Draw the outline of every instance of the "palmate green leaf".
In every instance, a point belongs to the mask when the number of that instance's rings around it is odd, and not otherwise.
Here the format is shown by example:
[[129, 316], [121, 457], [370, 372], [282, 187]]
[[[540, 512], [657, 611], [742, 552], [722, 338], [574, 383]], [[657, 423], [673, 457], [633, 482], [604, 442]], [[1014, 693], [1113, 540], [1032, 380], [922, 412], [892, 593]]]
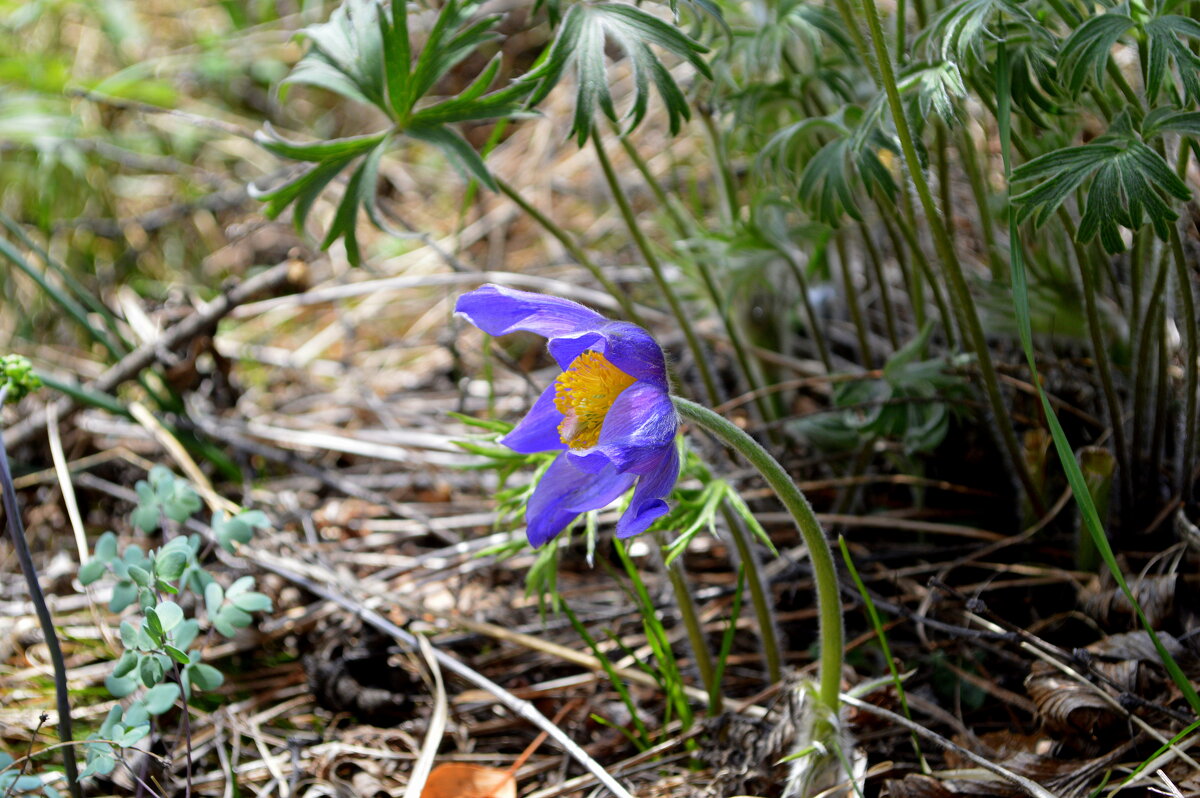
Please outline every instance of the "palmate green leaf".
[[449, 127], [443, 126], [410, 130], [409, 136], [437, 146], [454, 166], [465, 175], [478, 180], [484, 185], [494, 190], [497, 188], [495, 181], [485, 165], [481, 156], [462, 137]]
[[1109, 12], [1090, 18], [1075, 30], [1063, 44], [1059, 54], [1059, 68], [1072, 95], [1079, 95], [1090, 73], [1096, 84], [1101, 84], [1111, 51], [1120, 37], [1134, 27], [1135, 21], [1125, 13]]
[[1008, 32], [1002, 22], [1006, 18], [1015, 21], [1019, 28], [1032, 31], [1044, 30], [1022, 4], [1013, 0], [960, 0], [947, 6], [921, 35], [917, 43], [930, 42], [942, 60], [956, 60], [964, 63], [970, 58], [983, 62], [983, 42], [1008, 38]]
[[1169, 205], [1169, 199], [1186, 200], [1191, 196], [1188, 188], [1158, 153], [1133, 136], [1124, 120], [1119, 118], [1109, 133], [1086, 145], [1060, 149], [1037, 158], [1012, 171], [1013, 182], [1042, 180], [1038, 185], [1012, 198], [1019, 223], [1033, 215], [1036, 227], [1044, 224], [1068, 196], [1092, 177], [1076, 239], [1085, 243], [1099, 234], [1105, 250], [1115, 253], [1125, 249], [1118, 227], [1137, 229], [1147, 217], [1159, 239], [1168, 237], [1168, 224], [1179, 216]]
[[949, 124], [956, 118], [955, 99], [966, 97], [966, 88], [956, 63], [946, 60], [934, 63], [920, 62], [905, 67], [898, 78], [897, 87], [909, 106], [909, 113], [919, 130], [932, 111]]
[[705, 77], [711, 79], [712, 73], [701, 55], [708, 50], [671, 25], [634, 6], [617, 3], [577, 4], [567, 12], [553, 44], [535, 68], [522, 80], [531, 84], [530, 106], [536, 105], [546, 98], [568, 69], [574, 67], [577, 77], [577, 92], [571, 133], [581, 147], [592, 134], [594, 117], [598, 109], [615, 122], [618, 118], [608, 84], [606, 46], [611, 40], [629, 57], [634, 70], [635, 96], [628, 114], [630, 130], [641, 122], [648, 110], [650, 87], [652, 82], [666, 106], [670, 131], [675, 134], [690, 114], [686, 99], [667, 68], [650, 47], [656, 46], [687, 62]]
[[1189, 136], [1200, 137], [1200, 111], [1184, 111], [1173, 108], [1166, 107], [1155, 109], [1147, 114], [1142, 124], [1142, 135], [1145, 140], [1168, 133], [1176, 133]]
[[348, 99], [384, 107], [385, 80], [383, 74], [383, 39], [379, 22], [380, 6], [375, 0], [347, 0], [332, 13], [328, 22], [306, 27], [302, 32], [312, 43], [313, 47], [282, 82], [281, 88], [293, 84], [307, 84], [330, 90]]
[[339, 158], [351, 158], [362, 154], [374, 148], [388, 133], [384, 132], [360, 136], [305, 143], [290, 141], [279, 135], [267, 121], [263, 130], [255, 132], [255, 141], [261, 146], [276, 155], [298, 161], [321, 162]]
[[303, 32], [313, 45], [282, 85], [302, 83], [330, 90], [348, 99], [376, 106], [391, 122], [389, 129], [366, 135], [310, 143], [287, 140], [266, 126], [255, 138], [266, 149], [283, 158], [311, 163], [308, 169], [269, 189], [251, 187], [251, 195], [267, 203], [265, 213], [272, 219], [292, 206], [294, 226], [301, 232], [312, 207], [332, 181], [350, 169], [347, 184], [321, 245], [324, 249], [343, 238], [351, 264], [362, 262], [356, 232], [360, 208], [380, 229], [386, 229], [375, 205], [377, 175], [381, 158], [400, 134], [435, 144], [458, 169], [495, 190], [495, 183], [478, 154], [448, 124], [465, 121], [508, 118], [523, 114], [522, 100], [534, 87], [532, 83], [518, 82], [487, 94], [499, 71], [500, 59], [496, 56], [468, 88], [455, 97], [429, 103], [425, 97], [449, 70], [497, 36], [492, 30], [500, 16], [473, 19], [480, 3], [451, 0], [442, 6], [419, 53], [415, 53], [409, 30], [408, 5], [402, 0], [391, 3], [390, 13], [381, 0], [348, 0], [323, 24], [308, 27]]
[[1164, 15], [1153, 19], [1145, 24], [1144, 29], [1147, 38], [1146, 47], [1148, 67], [1146, 85], [1149, 103], [1153, 104], [1160, 90], [1171, 83], [1169, 76], [1169, 60], [1174, 62], [1182, 84], [1184, 97], [1188, 103], [1200, 103], [1200, 58], [1188, 46], [1184, 39], [1200, 40], [1200, 21], [1191, 18], [1175, 15]]
[[[863, 218], [854, 194], [860, 189], [873, 197], [877, 191], [894, 198], [897, 188], [894, 178], [878, 156], [881, 151], [898, 149], [879, 127], [879, 104], [865, 110], [850, 105], [830, 117], [806, 119], [780, 130], [765, 145], [760, 155], [759, 168], [782, 173], [792, 172], [801, 164], [798, 188], [799, 200], [816, 219], [833, 226], [839, 225], [846, 214], [855, 219]], [[829, 139], [809, 156], [819, 134]]]

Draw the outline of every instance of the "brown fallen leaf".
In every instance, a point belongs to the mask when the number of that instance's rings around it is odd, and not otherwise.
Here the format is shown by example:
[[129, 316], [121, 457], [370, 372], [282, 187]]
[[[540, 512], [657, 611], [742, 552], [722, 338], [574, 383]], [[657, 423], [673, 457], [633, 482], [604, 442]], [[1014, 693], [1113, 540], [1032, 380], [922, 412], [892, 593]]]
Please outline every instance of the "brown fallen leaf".
[[515, 780], [509, 769], [500, 769], [466, 763], [447, 762], [438, 765], [430, 772], [420, 798], [517, 798], [517, 788]]

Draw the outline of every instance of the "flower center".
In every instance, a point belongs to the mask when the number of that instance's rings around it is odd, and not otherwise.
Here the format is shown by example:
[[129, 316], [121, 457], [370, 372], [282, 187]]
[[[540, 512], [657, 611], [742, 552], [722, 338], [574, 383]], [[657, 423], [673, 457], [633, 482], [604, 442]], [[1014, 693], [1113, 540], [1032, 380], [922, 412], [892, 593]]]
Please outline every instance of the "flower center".
[[620, 393], [637, 381], [611, 363], [599, 352], [588, 350], [579, 355], [555, 381], [555, 406], [565, 417], [558, 427], [561, 441], [572, 449], [589, 448], [597, 444], [605, 417]]

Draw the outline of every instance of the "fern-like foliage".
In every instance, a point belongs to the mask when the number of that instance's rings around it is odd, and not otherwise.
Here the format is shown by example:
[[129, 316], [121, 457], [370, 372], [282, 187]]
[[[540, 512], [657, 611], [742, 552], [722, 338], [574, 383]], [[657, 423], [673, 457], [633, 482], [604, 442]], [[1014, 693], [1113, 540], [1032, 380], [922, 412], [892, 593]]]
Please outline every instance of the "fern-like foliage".
[[478, 3], [449, 0], [440, 11], [419, 53], [415, 53], [409, 31], [407, 5], [399, 0], [388, 10], [377, 0], [349, 0], [324, 23], [307, 27], [302, 33], [313, 45], [280, 87], [301, 84], [327, 89], [349, 100], [377, 107], [392, 123], [388, 129], [369, 135], [307, 143], [286, 140], [268, 126], [255, 137], [264, 148], [279, 156], [308, 164], [298, 175], [277, 186], [254, 192], [266, 204], [266, 214], [273, 218], [292, 206], [295, 226], [302, 229], [310, 209], [324, 189], [348, 168], [352, 170], [333, 220], [323, 240], [322, 249], [344, 237], [348, 259], [356, 265], [362, 259], [355, 230], [360, 207], [378, 227], [385, 227], [374, 203], [379, 162], [401, 134], [436, 146], [460, 171], [491, 188], [496, 186], [481, 157], [452, 127], [457, 122], [511, 117], [522, 112], [522, 101], [532, 87], [520, 81], [488, 94], [501, 65], [497, 54], [465, 91], [450, 99], [426, 101], [435, 84], [455, 65], [496, 37], [492, 29], [500, 17], [491, 15], [474, 21]]
[[[1033, 216], [1036, 227], [1044, 224], [1070, 194], [1091, 178], [1083, 215], [1077, 233], [1077, 241], [1088, 242], [1098, 234], [1105, 250], [1115, 253], [1126, 249], [1118, 228], [1138, 229], [1147, 218], [1158, 237], [1165, 240], [1168, 235], [1168, 224], [1179, 217], [1169, 204], [1170, 199], [1183, 200], [1190, 198], [1188, 187], [1156, 151], [1143, 142], [1132, 129], [1127, 117], [1121, 116], [1106, 134], [1085, 145], [1059, 149], [1041, 156], [1013, 170], [1013, 182], [1042, 181], [1012, 199], [1018, 207], [1018, 222]], [[1160, 133], [1166, 120], [1158, 121]]]
[[891, 198], [897, 190], [896, 181], [880, 156], [883, 151], [898, 152], [898, 147], [879, 125], [882, 106], [878, 102], [865, 110], [849, 105], [832, 116], [801, 120], [778, 131], [763, 149], [759, 157], [759, 169], [775, 175], [796, 172], [799, 163], [798, 198], [813, 217], [826, 224], [837, 227], [846, 215], [858, 220], [864, 218], [854, 194], [861, 189], [871, 197], [878, 191]]
[[668, 69], [650, 47], [654, 45], [685, 61], [708, 79], [713, 76], [702, 55], [707, 49], [664, 21], [636, 7], [618, 3], [580, 4], [571, 7], [564, 18], [553, 43], [535, 70], [524, 79], [534, 85], [529, 104], [535, 105], [547, 97], [569, 68], [574, 68], [578, 80], [571, 134], [581, 146], [593, 135], [597, 109], [614, 122], [618, 117], [608, 85], [606, 46], [611, 40], [629, 57], [634, 70], [635, 96], [628, 113], [631, 128], [636, 127], [646, 116], [652, 82], [666, 106], [670, 131], [675, 134], [690, 115], [687, 99]]

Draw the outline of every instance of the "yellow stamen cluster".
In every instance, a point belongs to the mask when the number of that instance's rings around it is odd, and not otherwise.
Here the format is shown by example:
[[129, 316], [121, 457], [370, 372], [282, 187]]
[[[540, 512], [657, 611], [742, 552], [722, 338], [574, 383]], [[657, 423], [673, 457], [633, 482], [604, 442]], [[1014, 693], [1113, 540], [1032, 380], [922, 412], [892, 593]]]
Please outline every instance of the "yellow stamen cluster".
[[555, 406], [565, 416], [558, 428], [561, 441], [572, 449], [583, 449], [597, 445], [604, 419], [620, 393], [637, 381], [611, 363], [599, 352], [588, 350], [579, 355], [555, 381]]

